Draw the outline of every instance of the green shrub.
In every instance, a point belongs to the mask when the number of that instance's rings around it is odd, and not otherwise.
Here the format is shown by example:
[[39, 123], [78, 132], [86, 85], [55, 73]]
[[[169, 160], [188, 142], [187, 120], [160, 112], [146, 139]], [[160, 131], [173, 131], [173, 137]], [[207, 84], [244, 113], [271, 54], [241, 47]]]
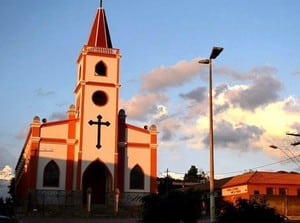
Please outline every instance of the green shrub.
[[185, 192], [172, 190], [167, 194], [153, 194], [146, 196], [142, 199], [143, 203], [142, 222], [145, 223], [177, 223], [181, 222], [188, 223], [195, 223], [200, 216], [200, 210], [201, 196], [200, 192], [190, 191]]
[[239, 222], [248, 223], [279, 223], [283, 222], [281, 216], [277, 213], [275, 209], [273, 208], [268, 207], [265, 203], [258, 203], [255, 201], [250, 201], [241, 199], [237, 201], [236, 206], [231, 203], [227, 203], [222, 209], [221, 213], [219, 217], [219, 223], [241, 223]]

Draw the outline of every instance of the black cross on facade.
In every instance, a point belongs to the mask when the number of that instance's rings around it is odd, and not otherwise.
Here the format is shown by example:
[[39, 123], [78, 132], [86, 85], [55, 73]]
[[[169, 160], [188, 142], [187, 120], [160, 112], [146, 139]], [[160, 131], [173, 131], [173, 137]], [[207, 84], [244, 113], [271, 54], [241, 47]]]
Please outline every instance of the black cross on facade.
[[97, 146], [96, 144], [97, 149], [100, 149], [101, 147], [100, 140], [101, 142], [101, 125], [104, 125], [109, 126], [110, 124], [111, 123], [107, 121], [105, 122], [101, 122], [102, 118], [102, 116], [100, 115], [97, 116], [98, 121], [95, 121], [91, 120], [87, 123], [89, 123], [89, 125], [94, 125], [95, 123], [98, 127], [97, 140]]

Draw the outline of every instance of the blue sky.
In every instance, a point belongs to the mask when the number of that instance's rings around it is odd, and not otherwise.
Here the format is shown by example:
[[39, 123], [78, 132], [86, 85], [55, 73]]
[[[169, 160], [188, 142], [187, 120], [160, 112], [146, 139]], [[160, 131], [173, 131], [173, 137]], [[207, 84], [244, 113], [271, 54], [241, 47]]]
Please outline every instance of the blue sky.
[[[269, 149], [269, 144], [275, 144], [299, 155], [300, 149], [288, 146], [295, 138], [286, 136], [285, 132], [300, 132], [300, 93], [298, 85], [300, 78], [299, 12], [300, 2], [296, 0], [285, 1], [277, 0], [230, 1], [226, 0], [210, 1], [191, 0], [187, 2], [134, 0], [128, 1], [103, 0], [114, 48], [121, 49], [121, 99], [120, 108], [126, 108], [129, 122], [140, 126], [155, 123], [160, 131], [158, 159], [158, 175], [168, 170], [172, 172], [185, 173], [193, 164], [205, 172], [209, 171], [207, 100], [208, 76], [207, 66], [198, 64], [198, 60], [209, 56], [213, 46], [221, 46], [225, 49], [214, 62], [214, 81], [215, 173], [219, 176], [239, 174], [250, 169], [274, 171], [281, 170], [293, 171], [297, 170], [296, 160], [283, 162], [288, 157], [282, 151]], [[23, 145], [30, 123], [35, 115], [51, 120], [60, 119], [64, 116], [70, 104], [74, 104], [74, 90], [76, 78], [76, 60], [82, 47], [86, 43], [99, 1], [39, 0], [18, 1], [2, 0], [0, 10], [0, 75], [1, 79], [0, 144], [0, 171], [7, 165], [14, 168]]]

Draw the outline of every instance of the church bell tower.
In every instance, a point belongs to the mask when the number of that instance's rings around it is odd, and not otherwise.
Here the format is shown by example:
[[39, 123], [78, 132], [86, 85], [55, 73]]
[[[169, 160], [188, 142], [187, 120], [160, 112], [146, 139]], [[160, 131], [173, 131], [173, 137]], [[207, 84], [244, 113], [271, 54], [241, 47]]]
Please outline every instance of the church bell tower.
[[87, 43], [83, 47], [77, 61], [78, 66], [76, 87], [75, 88], [75, 105], [80, 123], [78, 131], [76, 131], [78, 141], [77, 154], [78, 152], [76, 186], [80, 191], [82, 175], [90, 163], [96, 160], [102, 163], [106, 163], [105, 167], [111, 176], [110, 189], [113, 189], [115, 182], [117, 165], [118, 135], [118, 109], [119, 89], [120, 85], [119, 81], [120, 51], [112, 47], [112, 43], [104, 10], [101, 4], [97, 10], [96, 14]]

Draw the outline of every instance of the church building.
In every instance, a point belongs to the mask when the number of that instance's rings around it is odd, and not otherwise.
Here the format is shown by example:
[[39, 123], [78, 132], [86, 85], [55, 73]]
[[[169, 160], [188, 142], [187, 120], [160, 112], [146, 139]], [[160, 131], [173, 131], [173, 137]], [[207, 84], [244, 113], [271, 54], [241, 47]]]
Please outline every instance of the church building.
[[102, 4], [97, 10], [86, 45], [84, 45], [77, 59], [77, 77], [74, 91], [75, 97], [74, 104], [69, 106], [66, 120], [51, 121], [35, 116], [30, 124], [30, 128], [15, 169], [15, 193], [18, 203], [30, 203], [38, 205], [62, 205], [69, 204], [86, 205], [87, 203], [112, 206], [118, 198], [120, 205], [136, 205], [142, 196], [156, 192], [157, 164], [157, 138], [158, 132], [155, 125], [140, 127], [126, 123], [126, 114], [124, 110], [119, 108], [120, 76], [120, 49], [113, 48], [106, 16]]

